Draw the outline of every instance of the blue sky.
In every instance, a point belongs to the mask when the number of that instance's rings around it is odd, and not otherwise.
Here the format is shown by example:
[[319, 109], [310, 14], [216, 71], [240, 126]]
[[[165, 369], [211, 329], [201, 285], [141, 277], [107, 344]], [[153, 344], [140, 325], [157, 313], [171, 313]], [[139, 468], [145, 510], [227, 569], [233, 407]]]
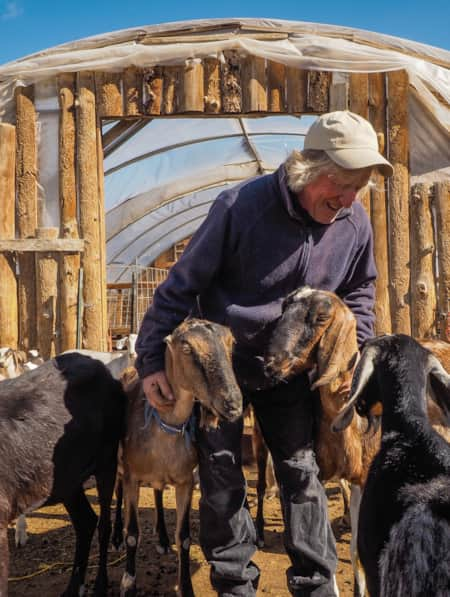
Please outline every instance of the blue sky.
[[272, 0], [221, 0], [217, 1], [195, 0], [98, 0], [76, 0], [72, 2], [52, 0], [0, 0], [0, 64], [65, 42], [115, 30], [151, 24], [201, 18], [236, 17], [264, 17], [344, 25], [392, 35], [426, 43], [450, 50], [450, 0], [400, 0], [379, 0], [375, 2], [348, 0], [314, 0], [307, 3], [300, 0], [286, 0], [279, 2]]

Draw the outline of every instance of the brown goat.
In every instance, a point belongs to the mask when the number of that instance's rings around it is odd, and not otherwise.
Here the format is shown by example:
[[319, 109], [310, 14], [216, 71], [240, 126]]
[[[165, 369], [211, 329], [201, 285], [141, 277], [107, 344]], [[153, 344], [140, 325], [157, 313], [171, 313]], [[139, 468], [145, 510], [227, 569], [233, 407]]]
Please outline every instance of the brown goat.
[[[371, 461], [379, 448], [380, 432], [366, 434], [367, 422], [359, 416], [354, 417], [351, 424], [342, 433], [336, 434], [331, 429], [331, 424], [348, 400], [348, 392], [358, 354], [355, 317], [343, 301], [333, 293], [304, 287], [290, 294], [283, 303], [283, 313], [275, 329], [267, 351], [267, 370], [269, 374], [280, 379], [285, 379], [306, 370], [314, 370], [312, 389], [318, 388], [320, 392], [320, 421], [315, 443], [316, 456], [322, 480], [329, 480], [333, 478], [343, 479], [351, 483], [352, 560], [356, 578], [355, 595], [364, 595], [365, 581], [356, 555], [356, 526], [361, 490], [365, 483]], [[437, 341], [422, 341], [423, 345], [438, 356], [446, 355], [447, 360], [443, 367], [450, 365], [450, 345]], [[430, 418], [434, 423], [445, 424], [442, 414], [430, 409]]]
[[177, 510], [176, 541], [178, 552], [178, 593], [183, 597], [194, 596], [189, 568], [189, 516], [193, 485], [193, 470], [197, 462], [196, 450], [184, 432], [193, 410], [194, 400], [199, 400], [203, 413], [201, 424], [215, 426], [220, 418], [232, 421], [242, 416], [242, 396], [234, 376], [231, 359], [233, 337], [228, 329], [219, 325], [196, 319], [184, 321], [166, 340], [167, 344], [165, 356], [166, 374], [175, 398], [174, 410], [161, 421], [155, 410], [154, 416], [146, 416], [147, 404], [140, 381], [136, 378], [125, 388], [129, 399], [127, 431], [123, 447], [123, 486], [125, 506], [125, 530], [124, 535], [127, 552], [127, 562], [121, 585], [121, 597], [135, 595], [136, 588], [135, 569], [135, 558], [139, 535], [138, 520], [139, 483], [146, 483], [160, 491], [168, 484], [175, 485]]

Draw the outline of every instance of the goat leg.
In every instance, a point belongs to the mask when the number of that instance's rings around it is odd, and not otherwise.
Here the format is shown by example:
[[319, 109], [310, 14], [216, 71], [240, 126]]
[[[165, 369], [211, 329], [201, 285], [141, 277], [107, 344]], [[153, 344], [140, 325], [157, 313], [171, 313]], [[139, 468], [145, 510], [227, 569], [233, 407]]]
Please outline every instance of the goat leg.
[[135, 597], [136, 593], [136, 555], [139, 538], [139, 515], [138, 511], [139, 493], [139, 483], [137, 479], [131, 478], [126, 472], [123, 477], [123, 490], [125, 498], [125, 527], [124, 534], [126, 549], [126, 568], [121, 580], [120, 593], [120, 597]]
[[112, 538], [112, 543], [114, 547], [118, 550], [120, 549], [123, 543], [123, 520], [122, 513], [123, 493], [123, 489], [122, 478], [118, 477], [115, 490], [116, 496], [116, 506], [114, 524]]
[[0, 562], [0, 597], [7, 597], [8, 591], [8, 580], [9, 558], [9, 551], [7, 533], [7, 523], [0, 523], [0, 555], [1, 553]]
[[178, 593], [179, 597], [194, 597], [190, 571], [190, 547], [191, 543], [190, 532], [190, 513], [193, 488], [193, 477], [191, 482], [186, 484], [176, 484], [176, 508], [177, 514], [176, 537], [176, 541], [178, 552]]
[[158, 538], [158, 542], [156, 546], [156, 549], [159, 554], [167, 554], [170, 550], [170, 543], [167, 532], [165, 521], [163, 502], [163, 490], [158, 489], [154, 489], [155, 513], [155, 527]]
[[79, 489], [69, 498], [63, 502], [68, 512], [75, 530], [76, 538], [76, 546], [75, 555], [71, 577], [68, 586], [61, 597], [77, 597], [83, 594], [88, 557], [91, 541], [97, 525], [97, 516], [91, 507], [88, 501], [81, 485]]

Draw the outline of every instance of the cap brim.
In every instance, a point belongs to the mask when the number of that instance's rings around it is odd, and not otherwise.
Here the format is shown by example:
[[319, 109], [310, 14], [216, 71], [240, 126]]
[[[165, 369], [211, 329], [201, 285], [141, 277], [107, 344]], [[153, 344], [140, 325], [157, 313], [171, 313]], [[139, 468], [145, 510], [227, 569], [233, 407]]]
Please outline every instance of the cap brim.
[[337, 164], [344, 169], [353, 170], [361, 168], [372, 167], [377, 168], [385, 177], [389, 177], [393, 175], [393, 166], [383, 156], [376, 151], [367, 148], [363, 149], [354, 149], [343, 148], [341, 149], [337, 149], [325, 150], [328, 156]]

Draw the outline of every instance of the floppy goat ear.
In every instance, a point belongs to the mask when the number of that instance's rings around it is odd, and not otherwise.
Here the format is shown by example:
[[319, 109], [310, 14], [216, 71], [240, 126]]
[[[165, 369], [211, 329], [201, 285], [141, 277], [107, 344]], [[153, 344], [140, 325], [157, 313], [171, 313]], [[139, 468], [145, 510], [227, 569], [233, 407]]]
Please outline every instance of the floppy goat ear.
[[443, 367], [441, 363], [434, 355], [430, 354], [428, 358], [428, 365], [429, 369], [428, 374], [428, 384], [431, 396], [434, 401], [441, 409], [446, 419], [447, 425], [450, 423], [450, 376]]
[[[317, 355], [318, 373], [318, 378], [312, 386], [312, 390], [336, 380], [335, 379], [342, 373], [348, 371], [351, 363], [354, 363], [354, 355], [357, 350], [356, 345], [356, 323], [352, 314], [341, 308], [337, 308], [334, 315], [332, 323], [328, 327], [323, 334], [319, 342]], [[354, 335], [354, 341], [351, 341], [351, 335]]]
[[352, 387], [348, 403], [341, 411], [333, 421], [331, 428], [334, 432], [342, 431], [349, 426], [353, 418], [355, 406], [359, 398], [363, 395], [365, 391], [369, 391], [369, 385], [371, 385], [375, 378], [374, 374], [375, 370], [375, 362], [378, 352], [374, 346], [364, 350], [361, 358], [356, 368], [352, 383]]

